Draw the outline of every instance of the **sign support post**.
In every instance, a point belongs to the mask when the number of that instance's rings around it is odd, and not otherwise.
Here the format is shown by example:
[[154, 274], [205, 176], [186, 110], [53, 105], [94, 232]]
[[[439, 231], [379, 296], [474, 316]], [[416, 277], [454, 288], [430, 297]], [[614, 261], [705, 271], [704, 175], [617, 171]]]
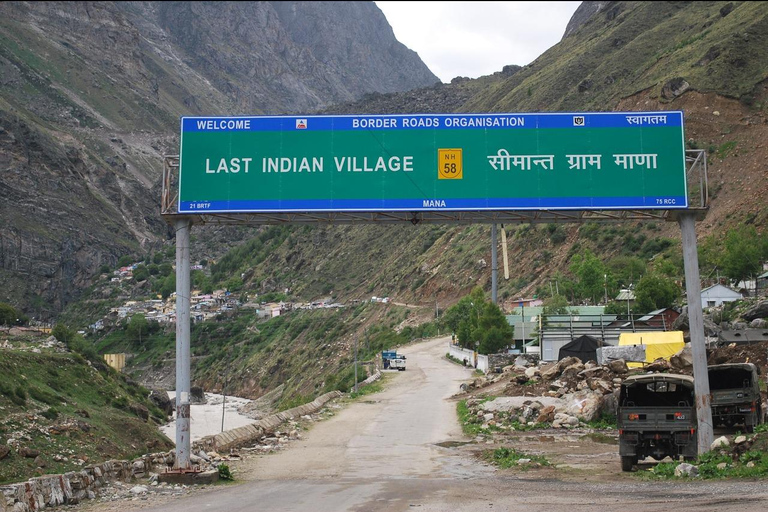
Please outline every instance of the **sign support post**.
[[703, 318], [695, 226], [695, 215], [691, 213], [681, 213], [679, 221], [682, 233], [682, 246], [688, 307], [688, 318], [692, 352], [698, 426], [698, 453], [702, 454], [710, 450], [713, 439], [713, 429], [711, 409], [710, 405], [711, 399], [707, 365], [705, 337], [703, 326]]
[[190, 234], [192, 223], [188, 217], [181, 217], [175, 222], [176, 236], [176, 398], [176, 454], [174, 469], [183, 471], [191, 469], [190, 460], [190, 368], [191, 361], [190, 351]]

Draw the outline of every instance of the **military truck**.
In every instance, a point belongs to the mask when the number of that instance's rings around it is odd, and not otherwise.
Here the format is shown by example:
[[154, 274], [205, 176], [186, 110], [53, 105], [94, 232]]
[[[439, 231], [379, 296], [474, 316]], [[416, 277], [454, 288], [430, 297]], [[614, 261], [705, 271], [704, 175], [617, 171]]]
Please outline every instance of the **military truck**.
[[745, 431], [751, 433], [756, 425], [764, 423], [764, 415], [759, 384], [758, 368], [753, 363], [731, 363], [708, 366], [709, 385], [711, 396], [711, 406], [713, 423], [714, 427], [723, 426], [730, 429], [737, 425], [743, 426]]
[[650, 456], [659, 461], [668, 456], [679, 459], [692, 460], [696, 458], [698, 450], [694, 381], [692, 377], [678, 374], [647, 374], [627, 377], [621, 385], [617, 418], [619, 433], [619, 447], [622, 471], [630, 471], [638, 461]]

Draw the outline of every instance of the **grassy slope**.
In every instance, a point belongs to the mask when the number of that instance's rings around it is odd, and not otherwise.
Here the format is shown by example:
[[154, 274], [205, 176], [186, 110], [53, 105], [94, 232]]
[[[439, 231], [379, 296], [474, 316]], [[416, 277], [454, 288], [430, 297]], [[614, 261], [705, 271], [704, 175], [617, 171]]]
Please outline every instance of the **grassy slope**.
[[[129, 459], [145, 453], [172, 449], [172, 444], [157, 428], [158, 423], [165, 421], [164, 414], [147, 401], [147, 390], [131, 382], [105, 365], [90, 365], [80, 356], [70, 353], [38, 353], [4, 350], [0, 364], [0, 443], [14, 447], [0, 465], [0, 483], [23, 480], [39, 473], [33, 458], [25, 458], [18, 453], [18, 448], [27, 448], [39, 451], [45, 464], [44, 472], [49, 474], [76, 470], [89, 463], [96, 463], [112, 459]], [[147, 423], [132, 410], [143, 407], [150, 411], [150, 419]], [[69, 459], [56, 461], [53, 456]]]

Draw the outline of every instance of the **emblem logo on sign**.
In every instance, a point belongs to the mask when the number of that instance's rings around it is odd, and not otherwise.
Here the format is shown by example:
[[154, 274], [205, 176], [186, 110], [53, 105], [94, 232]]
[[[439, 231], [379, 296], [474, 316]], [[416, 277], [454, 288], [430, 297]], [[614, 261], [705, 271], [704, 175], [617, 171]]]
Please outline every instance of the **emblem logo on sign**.
[[307, 129], [307, 119], [296, 119], [296, 129]]
[[585, 117], [583, 116], [574, 116], [573, 119], [573, 125], [576, 126], [584, 126], [585, 124]]

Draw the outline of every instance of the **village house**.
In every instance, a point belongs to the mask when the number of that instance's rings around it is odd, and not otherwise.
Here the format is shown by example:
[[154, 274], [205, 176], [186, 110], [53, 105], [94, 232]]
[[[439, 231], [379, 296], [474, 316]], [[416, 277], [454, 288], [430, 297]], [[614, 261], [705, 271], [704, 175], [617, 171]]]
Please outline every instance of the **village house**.
[[717, 307], [726, 302], [731, 302], [742, 299], [743, 297], [740, 293], [720, 284], [716, 284], [701, 290], [701, 302], [703, 307]]

